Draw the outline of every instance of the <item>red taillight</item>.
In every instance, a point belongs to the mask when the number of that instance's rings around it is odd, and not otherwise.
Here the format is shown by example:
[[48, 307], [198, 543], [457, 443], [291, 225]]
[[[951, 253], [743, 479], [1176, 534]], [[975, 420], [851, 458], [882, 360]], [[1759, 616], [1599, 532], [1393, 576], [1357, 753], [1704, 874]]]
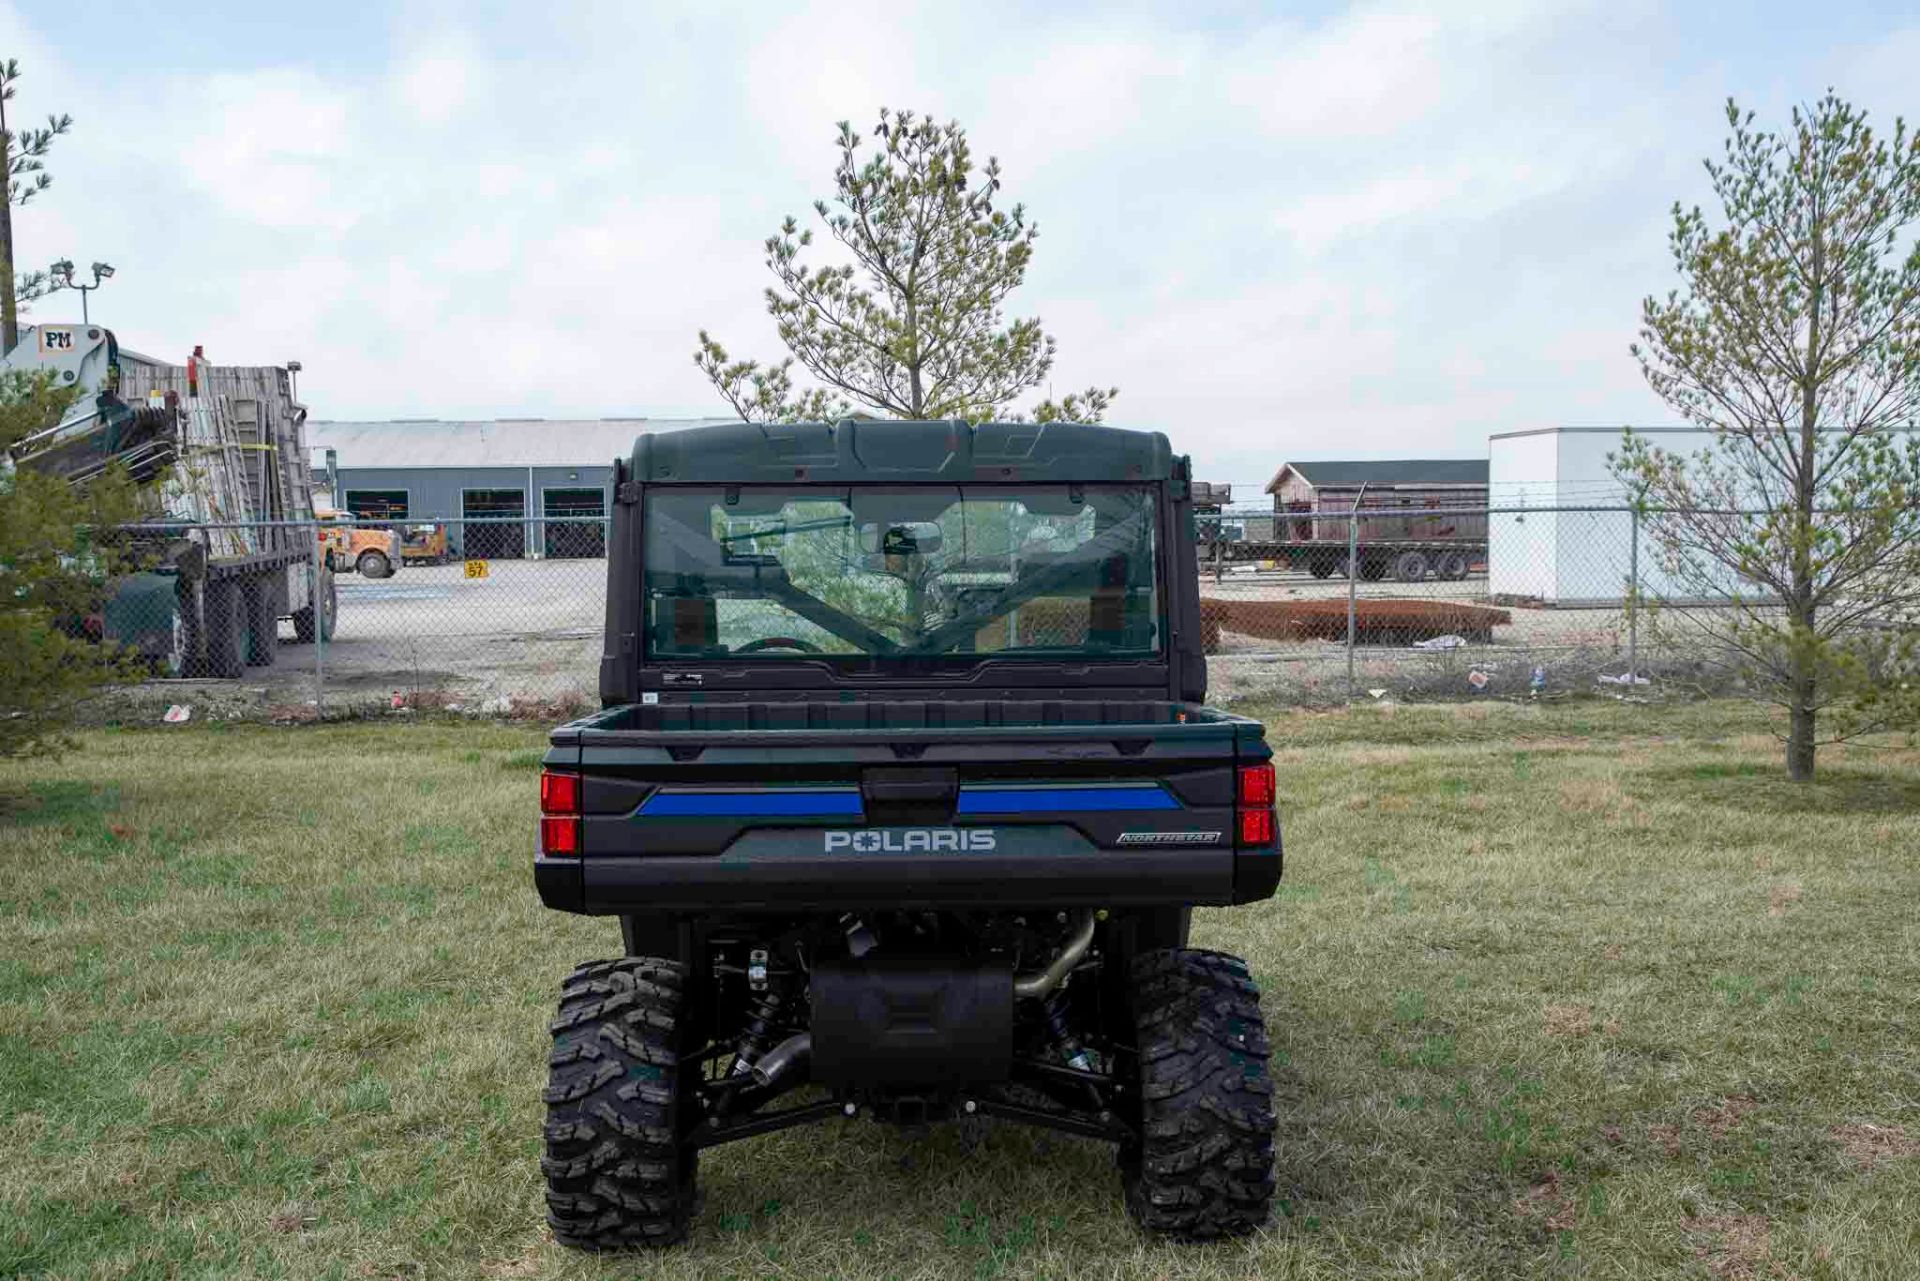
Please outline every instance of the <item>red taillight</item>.
[[1242, 806], [1273, 806], [1276, 796], [1275, 770], [1271, 762], [1240, 767], [1238, 771], [1237, 803]]
[[561, 816], [545, 816], [540, 821], [540, 848], [543, 855], [551, 857], [578, 857], [581, 852], [581, 819], [576, 815]]
[[1238, 815], [1238, 844], [1242, 846], [1258, 846], [1271, 845], [1275, 838], [1275, 815], [1272, 809], [1249, 809], [1240, 811]]
[[543, 772], [540, 779], [540, 807], [541, 811], [539, 848], [542, 855], [550, 857], [579, 857], [582, 851], [581, 782], [579, 775], [548, 770]]
[[580, 812], [581, 788], [579, 775], [550, 771], [542, 772], [540, 780], [540, 806], [542, 814], [553, 815], [576, 814]]
[[1274, 806], [1276, 795], [1275, 769], [1270, 761], [1238, 768], [1236, 772], [1236, 844], [1241, 847], [1271, 846], [1276, 843], [1277, 827]]

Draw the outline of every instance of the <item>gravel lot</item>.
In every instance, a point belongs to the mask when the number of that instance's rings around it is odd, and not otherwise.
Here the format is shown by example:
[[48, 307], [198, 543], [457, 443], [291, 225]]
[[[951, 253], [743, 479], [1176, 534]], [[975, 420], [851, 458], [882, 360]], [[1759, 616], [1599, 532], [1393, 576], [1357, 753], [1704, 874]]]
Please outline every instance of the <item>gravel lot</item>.
[[337, 680], [348, 690], [447, 691], [467, 702], [512, 696], [558, 699], [597, 688], [605, 591], [605, 560], [555, 560], [551, 561], [492, 561], [486, 579], [466, 579], [462, 565], [406, 567], [390, 580], [371, 581], [350, 575], [339, 579], [340, 622], [335, 639], [324, 654], [329, 687]]

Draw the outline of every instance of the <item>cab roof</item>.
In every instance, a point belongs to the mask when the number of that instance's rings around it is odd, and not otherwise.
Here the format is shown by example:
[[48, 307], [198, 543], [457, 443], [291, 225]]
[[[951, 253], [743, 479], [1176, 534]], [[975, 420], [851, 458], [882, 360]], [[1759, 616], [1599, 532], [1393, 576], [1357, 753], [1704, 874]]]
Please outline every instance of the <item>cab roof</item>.
[[835, 423], [762, 424], [741, 422], [642, 435], [634, 442], [632, 478], [648, 484], [843, 484], [885, 482], [918, 483], [1153, 482], [1174, 478], [1175, 460], [1165, 434], [1078, 423], [969, 423], [960, 420], [886, 421], [848, 419]]

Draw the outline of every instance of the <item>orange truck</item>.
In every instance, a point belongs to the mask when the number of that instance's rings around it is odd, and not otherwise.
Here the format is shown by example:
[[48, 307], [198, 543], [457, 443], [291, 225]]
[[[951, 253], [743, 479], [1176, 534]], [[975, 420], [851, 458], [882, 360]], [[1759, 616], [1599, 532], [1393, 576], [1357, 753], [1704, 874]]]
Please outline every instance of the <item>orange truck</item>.
[[392, 576], [403, 563], [400, 537], [390, 528], [361, 524], [359, 516], [316, 503], [315, 515], [320, 524], [318, 536], [328, 566], [336, 573], [357, 572], [369, 579], [384, 579]]
[[438, 523], [409, 523], [400, 528], [402, 563], [411, 564], [443, 565], [451, 558], [446, 525]]

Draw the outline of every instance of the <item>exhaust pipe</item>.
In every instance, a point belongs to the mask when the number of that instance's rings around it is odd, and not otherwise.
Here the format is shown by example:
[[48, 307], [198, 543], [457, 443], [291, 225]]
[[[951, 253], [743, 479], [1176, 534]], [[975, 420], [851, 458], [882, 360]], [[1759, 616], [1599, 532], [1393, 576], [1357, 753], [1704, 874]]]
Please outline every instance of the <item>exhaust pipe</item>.
[[752, 1080], [760, 1087], [767, 1087], [793, 1072], [807, 1068], [811, 1060], [812, 1040], [810, 1033], [802, 1032], [786, 1039], [762, 1056], [751, 1069]]
[[1041, 970], [1017, 976], [1014, 981], [1014, 993], [1017, 998], [1028, 999], [1044, 997], [1060, 984], [1085, 955], [1093, 940], [1096, 924], [1096, 915], [1091, 909], [1084, 913], [1079, 925], [1050, 964]]

